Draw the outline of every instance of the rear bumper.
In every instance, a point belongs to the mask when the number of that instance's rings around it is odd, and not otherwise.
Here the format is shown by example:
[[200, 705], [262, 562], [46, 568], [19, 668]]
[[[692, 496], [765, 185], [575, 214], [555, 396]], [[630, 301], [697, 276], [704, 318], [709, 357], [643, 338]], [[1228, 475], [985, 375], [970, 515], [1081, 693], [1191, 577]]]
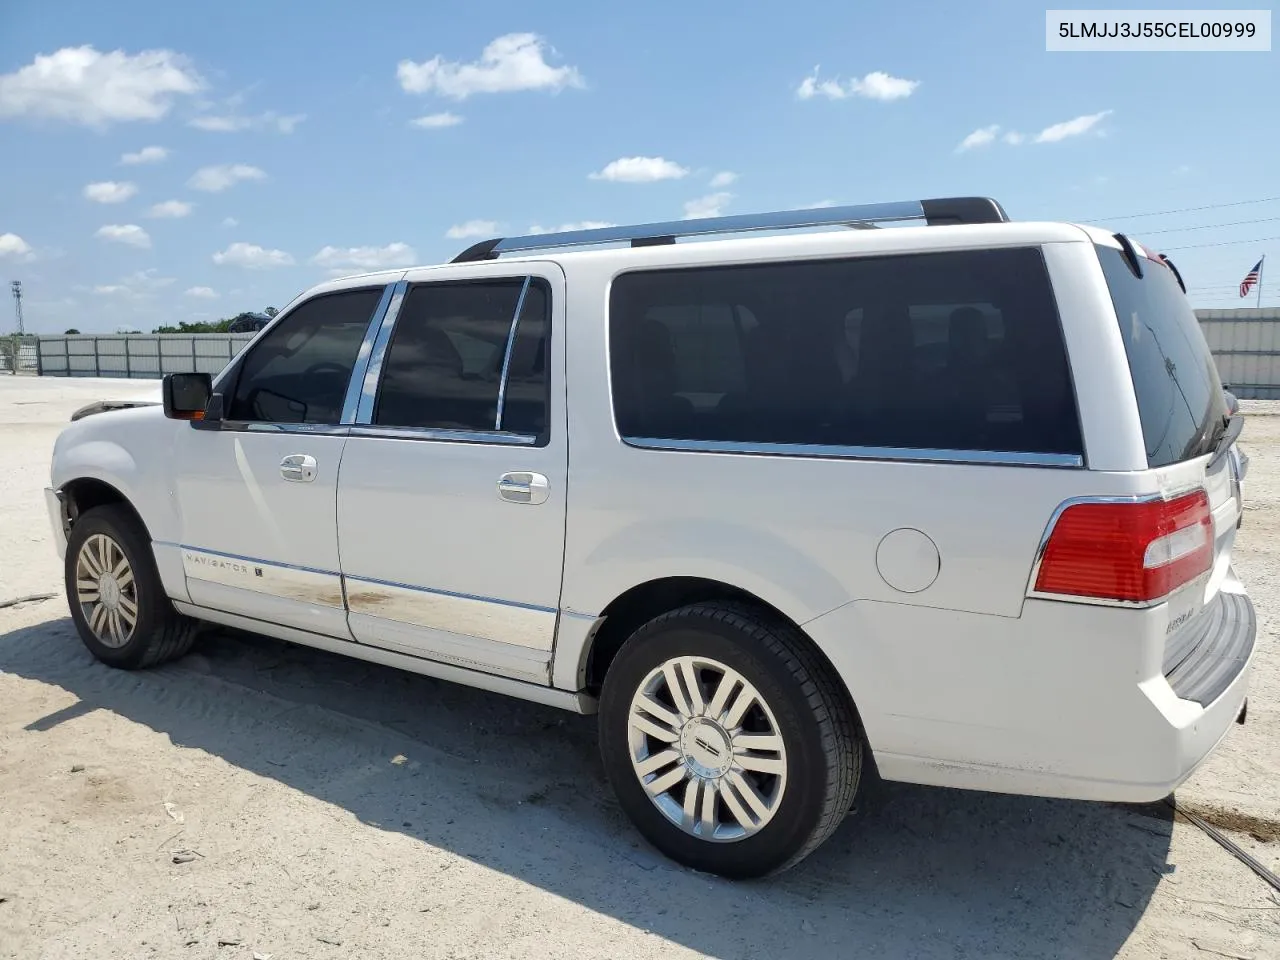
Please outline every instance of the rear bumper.
[[[1006, 793], [1092, 800], [1142, 802], [1163, 798], [1186, 780], [1227, 734], [1244, 707], [1252, 665], [1256, 627], [1253, 607], [1241, 583], [1230, 571], [1188, 643], [1181, 637], [1166, 650], [1163, 635], [1168, 616], [1153, 610], [1120, 610], [1048, 601], [1027, 603], [1021, 618], [1005, 618], [877, 604], [824, 624], [833, 614], [805, 625], [844, 677], [857, 704], [880, 773], [885, 779]], [[869, 656], [863, 639], [875, 637]]]
[[52, 530], [55, 547], [60, 558], [65, 558], [67, 547], [67, 538], [65, 514], [65, 509], [61, 492], [46, 487], [44, 491], [47, 510]]

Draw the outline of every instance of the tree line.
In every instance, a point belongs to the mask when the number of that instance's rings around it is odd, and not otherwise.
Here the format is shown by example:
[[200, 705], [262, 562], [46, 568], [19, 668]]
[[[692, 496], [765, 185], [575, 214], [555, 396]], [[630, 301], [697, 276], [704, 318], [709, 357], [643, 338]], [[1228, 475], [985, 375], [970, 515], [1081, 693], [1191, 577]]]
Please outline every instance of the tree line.
[[[267, 307], [261, 314], [251, 311], [244, 311], [234, 316], [213, 321], [180, 322], [176, 325], [162, 325], [152, 330], [152, 334], [226, 333], [235, 322], [246, 319], [253, 319], [264, 315], [270, 318], [277, 315], [278, 311], [275, 307]], [[64, 331], [64, 335], [79, 335], [82, 331], [73, 327]], [[141, 334], [143, 331], [125, 331], [118, 335]]]

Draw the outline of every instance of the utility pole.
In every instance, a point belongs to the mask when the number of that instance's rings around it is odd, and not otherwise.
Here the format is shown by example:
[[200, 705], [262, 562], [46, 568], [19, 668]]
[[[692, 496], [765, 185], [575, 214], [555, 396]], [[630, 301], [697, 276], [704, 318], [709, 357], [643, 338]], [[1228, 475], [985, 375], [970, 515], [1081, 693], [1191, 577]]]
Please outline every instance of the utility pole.
[[24, 322], [22, 308], [22, 283], [18, 280], [11, 281], [11, 289], [15, 304], [16, 331], [19, 336], [24, 335]]

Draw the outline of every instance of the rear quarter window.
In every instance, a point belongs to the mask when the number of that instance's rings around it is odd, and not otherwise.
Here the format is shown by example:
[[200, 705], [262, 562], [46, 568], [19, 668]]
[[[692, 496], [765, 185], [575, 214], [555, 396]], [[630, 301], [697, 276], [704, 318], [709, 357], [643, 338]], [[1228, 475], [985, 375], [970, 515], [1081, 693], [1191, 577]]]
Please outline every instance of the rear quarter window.
[[1219, 373], [1192, 308], [1169, 268], [1142, 257], [1143, 277], [1138, 279], [1120, 250], [1097, 245], [1096, 251], [1111, 294], [1132, 378], [1149, 467], [1156, 468], [1200, 456], [1215, 425], [1227, 414]]
[[1079, 458], [1082, 444], [1072, 383], [1055, 303], [1042, 256], [1035, 247], [631, 272], [613, 281], [610, 305], [610, 350], [615, 420], [621, 437], [639, 445], [662, 439], [719, 443], [1065, 455]]

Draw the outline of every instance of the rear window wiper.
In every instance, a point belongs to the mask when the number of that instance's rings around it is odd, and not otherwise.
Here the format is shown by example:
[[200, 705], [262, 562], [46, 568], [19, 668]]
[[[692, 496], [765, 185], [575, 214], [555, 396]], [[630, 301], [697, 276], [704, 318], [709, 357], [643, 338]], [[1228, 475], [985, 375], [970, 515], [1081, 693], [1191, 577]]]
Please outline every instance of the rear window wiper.
[[1211, 444], [1208, 451], [1214, 454], [1206, 467], [1206, 472], [1212, 472], [1217, 466], [1230, 448], [1234, 444], [1241, 434], [1244, 426], [1244, 416], [1238, 413], [1222, 419], [1221, 430]]

